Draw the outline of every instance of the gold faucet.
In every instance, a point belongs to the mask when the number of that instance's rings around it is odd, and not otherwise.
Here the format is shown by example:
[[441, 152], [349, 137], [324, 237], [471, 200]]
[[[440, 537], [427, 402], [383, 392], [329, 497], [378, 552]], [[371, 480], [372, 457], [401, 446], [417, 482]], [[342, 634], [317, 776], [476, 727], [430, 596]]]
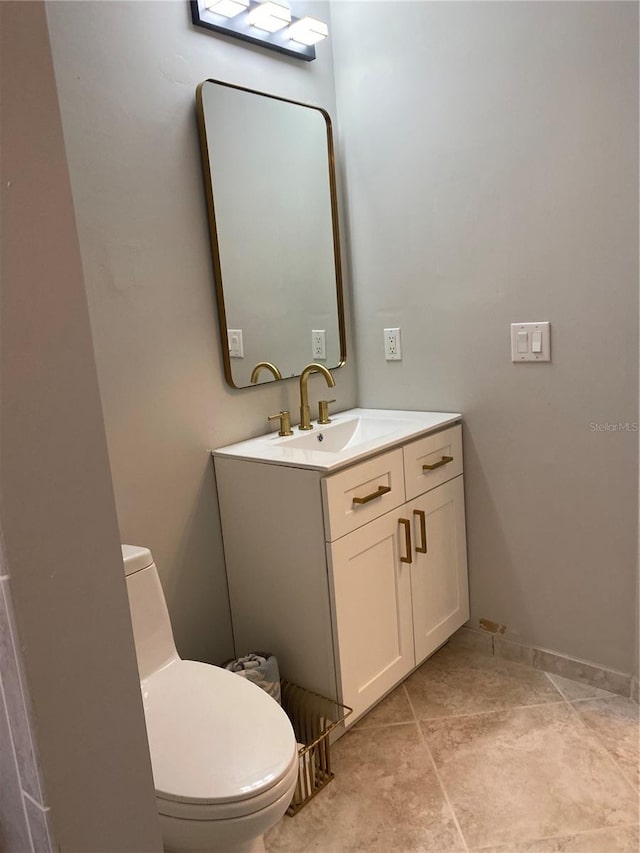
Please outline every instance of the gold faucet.
[[301, 430], [309, 430], [313, 428], [310, 422], [310, 413], [307, 384], [309, 375], [315, 372], [321, 373], [324, 377], [329, 388], [335, 387], [335, 381], [331, 373], [323, 364], [311, 363], [304, 367], [300, 375], [300, 422], [298, 428]]
[[284, 410], [274, 415], [268, 416], [268, 422], [278, 419], [280, 422], [280, 428], [278, 434], [280, 436], [289, 436], [293, 435], [290, 422], [290, 415], [289, 411]]
[[265, 361], [260, 361], [254, 366], [251, 376], [251, 384], [256, 384], [260, 373], [262, 369], [266, 369], [271, 372], [276, 380], [282, 380], [282, 375], [280, 371], [273, 363]]

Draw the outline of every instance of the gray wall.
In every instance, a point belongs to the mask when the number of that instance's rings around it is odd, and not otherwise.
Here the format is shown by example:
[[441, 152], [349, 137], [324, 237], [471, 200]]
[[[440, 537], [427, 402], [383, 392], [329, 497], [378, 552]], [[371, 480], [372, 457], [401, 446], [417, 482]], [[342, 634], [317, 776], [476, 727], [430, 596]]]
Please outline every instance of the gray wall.
[[[349, 225], [361, 405], [461, 411], [465, 417], [465, 454], [472, 623], [483, 617], [507, 625], [507, 637], [629, 671], [633, 660], [637, 506], [637, 434], [590, 430], [589, 423], [636, 422], [638, 411], [638, 5], [630, 3], [338, 3], [332, 6], [333, 43]], [[508, 324], [528, 320], [551, 320], [553, 362], [549, 365], [511, 365]], [[382, 328], [401, 326], [404, 361], [386, 364], [382, 356]]]
[[[216, 662], [232, 654], [226, 585], [212, 466], [208, 450], [267, 431], [266, 416], [287, 407], [297, 421], [297, 383], [292, 380], [268, 387], [236, 391], [224, 385], [195, 112], [195, 87], [204, 79], [212, 77], [322, 106], [335, 115], [331, 45], [319, 45], [317, 61], [305, 63], [193, 29], [186, 0], [170, 2], [49, 2], [48, 19], [69, 164], [122, 542], [149, 546], [157, 559], [180, 654]], [[338, 408], [355, 404], [354, 361], [336, 373]], [[308, 10], [327, 21], [326, 4], [298, 4], [295, 11]], [[314, 377], [312, 395], [324, 393], [325, 387]]]
[[[133, 641], [81, 265], [43, 3], [2, 2], [0, 8], [2, 107], [1, 243], [2, 271], [0, 326], [0, 543], [0, 666], [0, 819], [0, 848], [9, 851], [48, 850], [46, 819], [52, 818], [55, 843], [70, 853], [142, 853], [162, 850], [160, 838]], [[43, 776], [36, 764], [36, 741]], [[28, 695], [34, 711], [28, 721]]]
[[[284, 406], [296, 412], [296, 383], [237, 392], [223, 384], [193, 104], [194, 87], [204, 77], [215, 77], [326, 106], [335, 117], [331, 49], [336, 63], [341, 164], [345, 177], [357, 337], [361, 405], [461, 411], [465, 414], [468, 528], [473, 623], [482, 617], [506, 624], [509, 637], [630, 671], [632, 662], [637, 503], [637, 444], [631, 432], [591, 432], [589, 423], [637, 421], [637, 7], [622, 3], [333, 3], [332, 37], [309, 66], [191, 29], [186, 2], [161, 3], [49, 3], [48, 15], [74, 195], [122, 539], [151, 546], [158, 560], [181, 654], [216, 661], [231, 652], [220, 536], [208, 448], [260, 433], [266, 416]], [[508, 323], [541, 318], [552, 321], [553, 363], [544, 367], [510, 364]], [[380, 330], [389, 324], [402, 326], [404, 361], [384, 363]], [[356, 397], [353, 361], [337, 375], [338, 406], [352, 406]]]
[[33, 719], [13, 608], [8, 567], [4, 556], [0, 551], [0, 780], [0, 850], [19, 853], [48, 853], [55, 849], [50, 819], [51, 815], [39, 767]]

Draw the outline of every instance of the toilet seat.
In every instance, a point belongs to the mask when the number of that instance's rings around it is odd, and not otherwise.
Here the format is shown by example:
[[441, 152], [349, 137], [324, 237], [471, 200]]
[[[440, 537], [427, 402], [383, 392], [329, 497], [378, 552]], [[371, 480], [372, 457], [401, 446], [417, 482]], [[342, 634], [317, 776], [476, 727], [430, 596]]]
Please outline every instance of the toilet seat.
[[261, 689], [235, 674], [215, 666], [197, 662], [176, 659], [141, 682], [157, 804], [160, 814], [189, 820], [223, 820], [254, 813], [269, 806], [285, 794], [295, 782], [298, 766], [296, 742], [290, 722], [281, 707]]
[[194, 820], [213, 821], [247, 817], [271, 806], [282, 797], [287, 796], [285, 808], [289, 805], [298, 774], [298, 764], [297, 760], [292, 763], [290, 770], [276, 785], [259, 795], [248, 799], [225, 803], [196, 803], [176, 800], [160, 796], [156, 791], [156, 802], [159, 814], [169, 817], [185, 820]]

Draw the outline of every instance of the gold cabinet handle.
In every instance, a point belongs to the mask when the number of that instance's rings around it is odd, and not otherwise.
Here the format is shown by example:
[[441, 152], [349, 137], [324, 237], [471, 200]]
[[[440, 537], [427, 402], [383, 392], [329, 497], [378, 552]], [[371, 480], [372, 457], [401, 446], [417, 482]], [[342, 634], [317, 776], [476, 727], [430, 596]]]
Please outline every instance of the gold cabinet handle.
[[380, 485], [375, 492], [365, 496], [361, 497], [355, 497], [352, 499], [352, 503], [358, 505], [366, 504], [371, 501], [381, 497], [391, 491], [391, 487], [389, 486]]
[[411, 526], [410, 519], [399, 518], [399, 524], [404, 526], [405, 538], [405, 556], [400, 555], [400, 562], [412, 564]]
[[414, 510], [413, 515], [418, 517], [420, 528], [421, 544], [415, 548], [417, 553], [427, 553], [426, 521], [425, 512], [422, 510]]
[[433, 464], [423, 464], [422, 468], [424, 472], [425, 471], [431, 471], [441, 467], [453, 461], [454, 457], [452, 456], [442, 456], [441, 460]]

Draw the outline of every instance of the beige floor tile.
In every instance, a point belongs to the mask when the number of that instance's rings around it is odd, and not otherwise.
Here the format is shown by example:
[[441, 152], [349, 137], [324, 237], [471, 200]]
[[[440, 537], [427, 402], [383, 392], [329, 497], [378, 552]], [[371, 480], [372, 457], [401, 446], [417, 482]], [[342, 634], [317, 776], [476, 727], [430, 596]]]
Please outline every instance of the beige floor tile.
[[588, 726], [597, 736], [613, 757], [620, 768], [631, 781], [640, 784], [639, 709], [635, 702], [629, 698], [616, 696], [607, 698], [574, 702], [574, 707]]
[[631, 788], [569, 706], [565, 703], [466, 717], [433, 719], [420, 723], [468, 845], [478, 847], [502, 844], [527, 839], [574, 834], [584, 831], [636, 823], [638, 819], [638, 801]]
[[418, 719], [492, 711], [527, 705], [558, 702], [563, 698], [544, 673], [509, 661], [460, 648], [446, 646], [424, 664], [404, 683]]
[[603, 689], [569, 679], [552, 673], [547, 673], [548, 677], [560, 691], [566, 699], [570, 701], [582, 699], [611, 697], [617, 695]]
[[[482, 848], [478, 853], [637, 853], [640, 848], [640, 840], [638, 826], [614, 828], [568, 836], [502, 845], [496, 847]], [[476, 853], [474, 849], [470, 853]]]
[[403, 685], [400, 685], [381, 702], [359, 720], [355, 725], [355, 729], [376, 727], [393, 724], [411, 722], [416, 720]]
[[470, 629], [464, 626], [450, 637], [447, 643], [450, 647], [463, 648], [473, 651], [493, 655], [493, 635], [474, 629]]
[[268, 853], [302, 853], [307, 850], [329, 853], [354, 853], [360, 851], [387, 853], [449, 853], [465, 850], [450, 810], [444, 798], [416, 723], [383, 728], [352, 730], [332, 747], [332, 757], [336, 778], [293, 818], [284, 818], [265, 838]]

